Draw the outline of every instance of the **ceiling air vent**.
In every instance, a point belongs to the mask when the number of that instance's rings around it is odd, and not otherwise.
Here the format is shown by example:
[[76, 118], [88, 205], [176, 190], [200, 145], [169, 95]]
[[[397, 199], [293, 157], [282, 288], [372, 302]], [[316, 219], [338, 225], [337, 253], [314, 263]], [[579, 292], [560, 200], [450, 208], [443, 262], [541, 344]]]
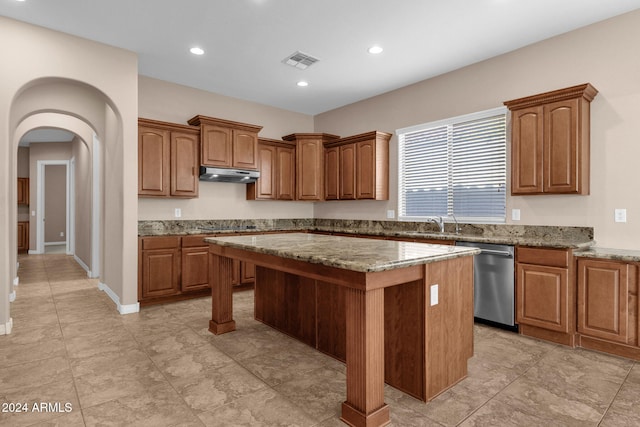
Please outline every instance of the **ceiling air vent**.
[[282, 62], [286, 64], [297, 68], [303, 70], [307, 68], [315, 63], [319, 61], [319, 59], [311, 56], [307, 54], [298, 51], [285, 58]]

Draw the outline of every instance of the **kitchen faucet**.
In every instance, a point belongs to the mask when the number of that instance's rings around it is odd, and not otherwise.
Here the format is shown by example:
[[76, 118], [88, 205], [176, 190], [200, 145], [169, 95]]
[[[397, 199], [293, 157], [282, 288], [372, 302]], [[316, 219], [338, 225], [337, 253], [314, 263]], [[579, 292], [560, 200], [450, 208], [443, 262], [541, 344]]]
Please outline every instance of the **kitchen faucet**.
[[433, 217], [427, 218], [428, 223], [429, 222], [432, 222], [438, 225], [439, 229], [439, 232], [444, 232], [444, 221], [442, 216], [437, 216], [439, 217]]

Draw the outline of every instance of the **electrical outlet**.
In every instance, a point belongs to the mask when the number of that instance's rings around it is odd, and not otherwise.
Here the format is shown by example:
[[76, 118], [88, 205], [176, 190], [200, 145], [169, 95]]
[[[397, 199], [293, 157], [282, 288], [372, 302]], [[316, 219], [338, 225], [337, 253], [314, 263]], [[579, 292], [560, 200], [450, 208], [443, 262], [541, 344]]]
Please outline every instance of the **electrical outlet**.
[[64, 237], [64, 232], [60, 232], [60, 237]]
[[395, 217], [395, 211], [393, 210], [387, 210], [387, 219], [394, 219]]
[[35, 210], [31, 212], [31, 216], [35, 217], [36, 215], [36, 211]]
[[181, 209], [179, 208], [175, 208], [175, 210], [174, 214], [175, 218], [180, 218], [181, 216]]
[[430, 305], [433, 306], [438, 304], [438, 298], [439, 300], [438, 291], [439, 284], [435, 284], [430, 286]]
[[520, 216], [520, 209], [512, 209], [512, 220], [515, 221], [519, 221], [521, 217]]
[[628, 222], [627, 221], [627, 213], [626, 209], [615, 209], [614, 214], [614, 218], [615, 222], [624, 223]]

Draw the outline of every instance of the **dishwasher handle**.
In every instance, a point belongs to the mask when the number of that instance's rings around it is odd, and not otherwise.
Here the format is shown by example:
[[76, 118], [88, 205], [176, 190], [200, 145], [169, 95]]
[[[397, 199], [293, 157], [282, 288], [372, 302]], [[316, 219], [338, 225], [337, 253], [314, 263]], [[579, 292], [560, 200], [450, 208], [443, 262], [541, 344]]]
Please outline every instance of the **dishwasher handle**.
[[484, 254], [500, 256], [510, 258], [512, 258], [514, 254], [508, 251], [503, 251], [487, 249], [482, 249], [481, 247], [481, 253]]

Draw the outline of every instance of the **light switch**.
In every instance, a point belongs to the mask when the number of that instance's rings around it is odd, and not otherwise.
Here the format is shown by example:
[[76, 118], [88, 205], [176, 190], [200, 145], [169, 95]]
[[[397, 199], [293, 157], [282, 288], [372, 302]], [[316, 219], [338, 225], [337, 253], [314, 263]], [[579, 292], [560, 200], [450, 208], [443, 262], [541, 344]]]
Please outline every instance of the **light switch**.
[[433, 306], [438, 304], [438, 284], [435, 284], [430, 286], [430, 305]]
[[520, 209], [512, 209], [512, 220], [515, 221], [519, 221], [520, 219]]
[[626, 209], [615, 209], [614, 217], [615, 221], [616, 222], [625, 223], [627, 222], [626, 213]]
[[180, 218], [181, 216], [181, 209], [179, 208], [175, 208], [175, 215], [174, 213], [175, 218]]
[[395, 217], [395, 211], [393, 210], [387, 210], [387, 219], [394, 219]]

